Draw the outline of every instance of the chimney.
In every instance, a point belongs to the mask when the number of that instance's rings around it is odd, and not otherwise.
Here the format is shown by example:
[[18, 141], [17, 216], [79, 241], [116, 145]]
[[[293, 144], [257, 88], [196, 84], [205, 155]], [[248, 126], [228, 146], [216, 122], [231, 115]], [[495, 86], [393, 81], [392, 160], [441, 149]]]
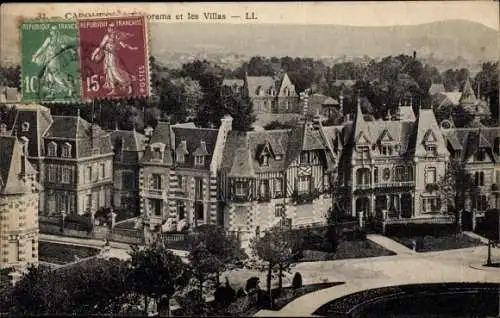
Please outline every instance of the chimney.
[[385, 117], [385, 120], [391, 120], [391, 112], [389, 108], [387, 109], [387, 113]]
[[340, 95], [340, 112], [343, 116], [343, 105], [344, 97], [342, 93]]
[[416, 56], [417, 54], [415, 50], [413, 52], [413, 59], [416, 59]]
[[314, 116], [312, 121], [313, 125], [312, 125], [314, 129], [319, 129], [321, 126], [321, 116], [319, 112], [319, 110], [317, 110], [315, 115]]

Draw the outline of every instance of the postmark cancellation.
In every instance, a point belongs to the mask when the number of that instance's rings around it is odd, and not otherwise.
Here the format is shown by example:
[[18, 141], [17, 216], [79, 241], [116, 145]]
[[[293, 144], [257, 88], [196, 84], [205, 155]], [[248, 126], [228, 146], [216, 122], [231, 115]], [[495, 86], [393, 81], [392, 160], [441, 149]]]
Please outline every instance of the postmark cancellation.
[[150, 95], [150, 79], [147, 20], [142, 16], [132, 16], [128, 17], [110, 17], [78, 20], [81, 77], [80, 78], [81, 96], [84, 101], [102, 98], [117, 98], [146, 97]]

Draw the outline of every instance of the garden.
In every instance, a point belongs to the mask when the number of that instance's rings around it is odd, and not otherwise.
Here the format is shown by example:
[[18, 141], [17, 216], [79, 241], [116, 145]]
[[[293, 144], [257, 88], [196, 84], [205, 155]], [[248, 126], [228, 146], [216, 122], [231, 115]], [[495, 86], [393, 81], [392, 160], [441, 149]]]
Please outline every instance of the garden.
[[296, 236], [301, 237], [302, 245], [301, 249], [297, 257], [299, 262], [305, 262], [359, 258], [386, 256], [396, 255], [395, 253], [367, 239], [366, 232], [356, 228], [350, 229], [333, 225], [325, 227], [294, 230]]
[[386, 235], [392, 239], [411, 249], [415, 249], [416, 252], [425, 252], [440, 251], [473, 247], [482, 245], [481, 241], [470, 237], [463, 233], [457, 231], [456, 224], [407, 224], [403, 227], [399, 225], [392, 225], [386, 229]]
[[62, 265], [73, 262], [78, 258], [81, 259], [97, 255], [100, 250], [96, 248], [69, 245], [65, 244], [52, 243], [52, 242], [39, 241], [39, 260], [43, 262]]

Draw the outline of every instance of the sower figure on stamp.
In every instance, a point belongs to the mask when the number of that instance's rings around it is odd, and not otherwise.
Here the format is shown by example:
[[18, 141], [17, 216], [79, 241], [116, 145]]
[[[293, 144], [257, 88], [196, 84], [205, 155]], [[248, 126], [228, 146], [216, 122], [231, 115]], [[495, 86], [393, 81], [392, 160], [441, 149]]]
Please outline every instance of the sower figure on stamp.
[[44, 83], [49, 91], [48, 98], [50, 98], [57, 91], [68, 91], [68, 97], [71, 97], [73, 92], [73, 84], [61, 73], [61, 65], [66, 54], [76, 54], [76, 52], [72, 46], [72, 43], [76, 41], [76, 39], [60, 33], [56, 26], [52, 26], [49, 35], [45, 40], [40, 48], [32, 55], [32, 61], [43, 68], [39, 79], [40, 83]]
[[119, 63], [118, 52], [120, 48], [126, 48], [130, 50], [137, 50], [138, 48], [125, 43], [124, 40], [134, 35], [115, 29], [114, 23], [111, 23], [99, 46], [94, 50], [91, 56], [91, 61], [100, 62], [103, 58], [105, 78], [104, 88], [110, 89], [110, 92], [106, 95], [115, 95], [115, 88], [127, 89], [129, 96], [132, 92], [132, 87], [131, 82], [135, 80], [135, 77], [120, 67]]

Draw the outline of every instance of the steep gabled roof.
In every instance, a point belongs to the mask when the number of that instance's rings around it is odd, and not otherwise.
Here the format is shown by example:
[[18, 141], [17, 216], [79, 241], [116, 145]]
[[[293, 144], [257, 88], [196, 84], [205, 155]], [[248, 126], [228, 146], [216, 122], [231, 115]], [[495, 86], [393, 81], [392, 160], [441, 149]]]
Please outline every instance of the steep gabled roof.
[[193, 167], [194, 163], [194, 156], [205, 156], [205, 164], [204, 168], [208, 169], [210, 165], [211, 159], [214, 151], [218, 133], [218, 129], [196, 128], [190, 128], [172, 127], [174, 144], [173, 149], [175, 149], [185, 140], [188, 153], [185, 159], [184, 163], [174, 163], [180, 167]]
[[246, 81], [247, 83], [248, 93], [250, 97], [258, 97], [257, 93], [257, 89], [260, 87], [263, 91], [264, 92], [264, 96], [270, 96], [268, 92], [271, 88], [275, 89], [277, 95], [278, 91], [275, 85], [275, 81], [272, 77], [268, 76], [247, 76]]
[[31, 193], [31, 183], [22, 179], [22, 164], [25, 164], [25, 171], [26, 175], [32, 175], [37, 173], [27, 160], [23, 162], [21, 145], [15, 136], [0, 136], [0, 194], [6, 195], [15, 194]]
[[431, 109], [420, 109], [419, 114], [417, 121], [415, 147], [415, 155], [420, 156], [426, 155], [426, 152], [424, 144], [428, 135], [429, 137], [429, 131], [431, 131], [436, 140], [436, 146], [438, 155], [447, 155], [448, 153], [444, 139], [436, 120], [434, 113]]

